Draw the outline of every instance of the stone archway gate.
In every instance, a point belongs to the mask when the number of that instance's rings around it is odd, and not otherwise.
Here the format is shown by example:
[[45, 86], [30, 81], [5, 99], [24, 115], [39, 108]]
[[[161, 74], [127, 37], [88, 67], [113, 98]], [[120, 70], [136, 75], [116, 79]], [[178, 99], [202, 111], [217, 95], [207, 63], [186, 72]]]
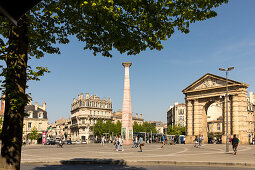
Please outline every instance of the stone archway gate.
[[[226, 88], [226, 78], [222, 77], [208, 73], [190, 85], [182, 91], [185, 95], [186, 111], [186, 143], [193, 143], [196, 136], [203, 135], [206, 143], [207, 141], [207, 110], [211, 103], [216, 102], [221, 104], [223, 110], [222, 111], [223, 122], [222, 123], [222, 142], [225, 143], [226, 141], [226, 109], [225, 100]], [[229, 97], [228, 104], [229, 136], [233, 136], [235, 133], [239, 139], [241, 143], [248, 143], [248, 123], [250, 123], [247, 119], [248, 115], [247, 106], [247, 92], [248, 84], [242, 83], [232, 80], [228, 79]]]

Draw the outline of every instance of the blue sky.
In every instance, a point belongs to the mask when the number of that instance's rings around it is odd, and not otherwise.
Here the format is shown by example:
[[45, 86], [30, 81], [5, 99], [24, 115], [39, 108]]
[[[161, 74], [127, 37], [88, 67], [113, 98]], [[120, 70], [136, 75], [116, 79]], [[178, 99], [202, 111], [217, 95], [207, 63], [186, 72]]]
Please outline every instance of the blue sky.
[[201, 22], [197, 22], [191, 25], [189, 34], [183, 34], [177, 31], [170, 39], [163, 43], [165, 48], [160, 51], [152, 51], [148, 50], [135, 56], [130, 56], [122, 55], [114, 50], [112, 59], [100, 56], [102, 55], [93, 56], [92, 51], [83, 51], [83, 44], [74, 39], [67, 45], [61, 45], [61, 55], [47, 55], [43, 58], [39, 60], [31, 60], [30, 64], [34, 66], [47, 66], [52, 73], [46, 74], [39, 82], [33, 81], [29, 82], [29, 88], [27, 92], [31, 93], [32, 99], [40, 104], [46, 101], [49, 122], [52, 122], [63, 117], [66, 118], [70, 117], [70, 111], [73, 97], [77, 98], [78, 94], [82, 92], [85, 93], [95, 94], [102, 98], [112, 97], [113, 110], [122, 109], [122, 103], [124, 80], [124, 69], [121, 62], [134, 62], [130, 69], [131, 87], [132, 111], [135, 113], [142, 113], [145, 120], [158, 120], [166, 122], [166, 113], [169, 105], [172, 105], [176, 101], [180, 103], [184, 101], [184, 96], [182, 90], [205, 74], [210, 73], [222, 76], [226, 75], [218, 70], [219, 67], [225, 67], [234, 66], [235, 68], [229, 75], [230, 79], [246, 83], [250, 85], [248, 91], [254, 91], [255, 83], [254, 79], [255, 65], [255, 12], [254, 8], [255, 4], [255, 0], [231, 0], [229, 3], [217, 8], [218, 16], [214, 18]]

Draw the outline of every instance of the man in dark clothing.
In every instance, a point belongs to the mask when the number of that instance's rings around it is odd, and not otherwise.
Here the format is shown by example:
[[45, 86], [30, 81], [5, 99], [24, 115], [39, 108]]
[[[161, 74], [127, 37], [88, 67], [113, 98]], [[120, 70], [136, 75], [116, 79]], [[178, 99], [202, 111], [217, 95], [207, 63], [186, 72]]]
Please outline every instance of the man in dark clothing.
[[239, 140], [236, 136], [234, 133], [234, 136], [232, 140], [231, 139], [234, 152], [234, 154], [235, 156], [237, 152], [237, 148], [238, 146]]

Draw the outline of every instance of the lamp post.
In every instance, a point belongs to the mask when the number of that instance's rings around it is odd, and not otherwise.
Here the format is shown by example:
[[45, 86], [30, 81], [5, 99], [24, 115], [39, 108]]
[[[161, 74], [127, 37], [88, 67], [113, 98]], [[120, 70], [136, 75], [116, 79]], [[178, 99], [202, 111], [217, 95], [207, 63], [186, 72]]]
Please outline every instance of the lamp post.
[[222, 68], [219, 68], [220, 71], [225, 71], [226, 73], [226, 152], [229, 152], [229, 146], [228, 131], [228, 71], [230, 71], [234, 69], [234, 67], [230, 67], [226, 69]]

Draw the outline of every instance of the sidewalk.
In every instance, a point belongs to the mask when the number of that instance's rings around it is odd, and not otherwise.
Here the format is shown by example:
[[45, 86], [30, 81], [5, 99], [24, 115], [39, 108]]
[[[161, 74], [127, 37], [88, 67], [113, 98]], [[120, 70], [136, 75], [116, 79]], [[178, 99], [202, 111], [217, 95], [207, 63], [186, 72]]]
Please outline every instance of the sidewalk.
[[210, 166], [228, 166], [255, 167], [255, 146], [251, 145], [240, 145], [238, 149], [238, 154], [234, 156], [230, 145], [230, 153], [225, 153], [225, 145], [218, 145], [208, 144], [198, 148], [194, 148], [192, 144], [166, 145], [163, 149], [160, 148], [161, 144], [146, 144], [143, 148], [143, 152], [139, 152], [139, 148], [124, 147], [125, 151], [123, 152], [120, 151], [116, 152], [112, 144], [107, 144], [103, 146], [99, 144], [81, 144], [77, 145], [66, 145], [62, 148], [58, 148], [55, 145], [51, 146], [37, 145], [23, 147], [22, 152], [22, 163], [35, 163], [58, 164], [107, 164], [130, 165], [169, 165]]

